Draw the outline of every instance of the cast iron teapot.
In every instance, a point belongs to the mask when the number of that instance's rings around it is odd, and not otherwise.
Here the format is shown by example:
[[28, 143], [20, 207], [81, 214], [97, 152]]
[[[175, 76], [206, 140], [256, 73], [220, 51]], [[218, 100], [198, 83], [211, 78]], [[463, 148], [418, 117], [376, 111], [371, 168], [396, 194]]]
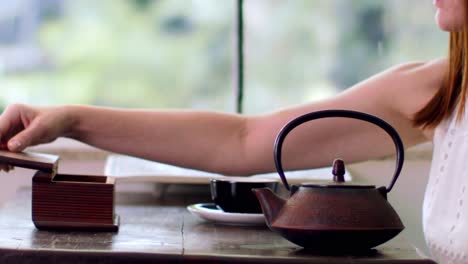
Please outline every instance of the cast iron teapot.
[[[259, 200], [269, 228], [273, 231], [278, 233], [290, 241], [305, 248], [320, 251], [345, 251], [368, 250], [389, 240], [402, 231], [404, 227], [399, 217], [387, 200], [387, 194], [393, 187], [401, 171], [404, 159], [404, 151], [403, 144], [396, 130], [386, 122], [375, 116], [361, 112], [345, 110], [324, 110], [303, 115], [291, 121], [283, 127], [276, 139], [274, 147], [274, 158], [276, 167], [284, 186], [291, 193], [288, 200], [279, 197], [267, 188], [253, 190]], [[282, 145], [288, 133], [298, 126], [306, 122], [317, 119], [337, 117], [358, 119], [372, 123], [386, 131], [392, 138], [396, 148], [396, 167], [389, 187], [377, 187], [370, 185], [356, 185], [346, 184], [344, 180], [344, 161], [337, 159], [333, 163], [333, 183], [327, 185], [317, 184], [305, 184], [289, 186], [282, 166], [281, 155]]]

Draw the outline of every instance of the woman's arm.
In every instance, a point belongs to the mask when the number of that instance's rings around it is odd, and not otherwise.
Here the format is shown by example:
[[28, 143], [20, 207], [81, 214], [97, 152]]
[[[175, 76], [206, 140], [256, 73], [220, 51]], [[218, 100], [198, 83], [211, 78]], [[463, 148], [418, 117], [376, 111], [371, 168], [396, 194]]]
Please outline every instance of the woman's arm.
[[[246, 116], [204, 111], [162, 111], [128, 110], [86, 106], [68, 106], [44, 108], [38, 108], [21, 105], [11, 105], [0, 117], [0, 136], [3, 142], [8, 142], [8, 149], [19, 152], [27, 146], [50, 141], [61, 136], [73, 138], [103, 149], [176, 165], [232, 175], [244, 175], [274, 171], [273, 154], [273, 142], [280, 129], [290, 120], [304, 113], [325, 109], [349, 109], [366, 112], [383, 118], [396, 128], [402, 137], [406, 147], [423, 141], [430, 137], [430, 131], [423, 131], [412, 126], [411, 117], [418, 110], [430, 99], [442, 82], [445, 61], [437, 61], [429, 63], [417, 63], [404, 65], [388, 70], [365, 81], [331, 99], [290, 108], [264, 115]], [[384, 132], [361, 121], [341, 120], [333, 118], [309, 122], [292, 132], [285, 143], [284, 161], [286, 169], [299, 169], [329, 165], [333, 158], [339, 156], [349, 162], [368, 159], [392, 153], [393, 149], [390, 139], [385, 140]]]
[[[405, 147], [409, 147], [432, 139], [433, 130], [429, 129], [424, 130], [413, 126], [412, 121], [413, 115], [423, 107], [433, 96], [442, 84], [446, 67], [445, 59], [424, 63], [411, 63], [392, 68], [358, 84], [330, 99], [285, 110], [262, 116], [252, 117], [248, 123], [248, 134], [245, 153], [251, 156], [245, 160], [252, 161], [247, 167], [255, 173], [273, 169], [273, 144], [274, 138], [282, 126], [288, 121], [300, 115], [308, 112], [326, 109], [345, 109], [361, 111], [380, 117], [392, 125], [402, 137]], [[373, 125], [358, 120], [331, 118], [309, 122], [295, 129], [285, 141], [284, 166], [289, 169], [298, 169], [313, 167], [329, 166], [335, 157], [340, 157], [348, 163], [386, 156], [395, 152], [395, 148], [389, 136], [382, 130]], [[265, 157], [265, 159], [259, 159], [254, 157]]]

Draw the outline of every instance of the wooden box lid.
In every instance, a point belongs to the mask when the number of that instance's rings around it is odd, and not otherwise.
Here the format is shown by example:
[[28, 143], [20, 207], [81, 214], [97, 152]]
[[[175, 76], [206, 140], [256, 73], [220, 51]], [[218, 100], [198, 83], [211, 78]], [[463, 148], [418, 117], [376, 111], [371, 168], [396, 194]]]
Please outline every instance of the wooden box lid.
[[59, 156], [47, 154], [27, 152], [16, 153], [7, 151], [0, 150], [0, 163], [14, 166], [42, 171], [51, 173], [52, 177], [57, 171]]

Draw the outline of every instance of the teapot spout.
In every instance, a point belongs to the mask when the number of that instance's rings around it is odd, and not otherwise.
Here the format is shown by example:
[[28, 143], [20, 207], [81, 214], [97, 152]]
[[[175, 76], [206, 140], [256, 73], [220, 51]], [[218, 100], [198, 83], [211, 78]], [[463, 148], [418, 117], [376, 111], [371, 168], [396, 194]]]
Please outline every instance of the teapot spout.
[[272, 191], [268, 188], [258, 188], [252, 190], [256, 196], [260, 204], [266, 220], [267, 225], [270, 226], [272, 222], [276, 219], [277, 215], [286, 202], [286, 200], [278, 196]]

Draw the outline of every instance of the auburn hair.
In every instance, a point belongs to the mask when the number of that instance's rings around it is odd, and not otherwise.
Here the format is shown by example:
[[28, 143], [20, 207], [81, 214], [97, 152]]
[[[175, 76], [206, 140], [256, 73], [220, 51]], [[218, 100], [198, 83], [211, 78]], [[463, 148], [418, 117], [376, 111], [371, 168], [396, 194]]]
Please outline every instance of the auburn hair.
[[465, 18], [465, 25], [463, 30], [455, 32], [450, 32], [449, 42], [448, 67], [447, 67], [444, 81], [441, 87], [428, 103], [420, 110], [415, 115], [413, 121], [414, 125], [425, 128], [433, 128], [445, 119], [452, 115], [455, 110], [457, 113], [457, 121], [463, 117], [466, 106], [468, 70], [468, 5], [464, 4]]

